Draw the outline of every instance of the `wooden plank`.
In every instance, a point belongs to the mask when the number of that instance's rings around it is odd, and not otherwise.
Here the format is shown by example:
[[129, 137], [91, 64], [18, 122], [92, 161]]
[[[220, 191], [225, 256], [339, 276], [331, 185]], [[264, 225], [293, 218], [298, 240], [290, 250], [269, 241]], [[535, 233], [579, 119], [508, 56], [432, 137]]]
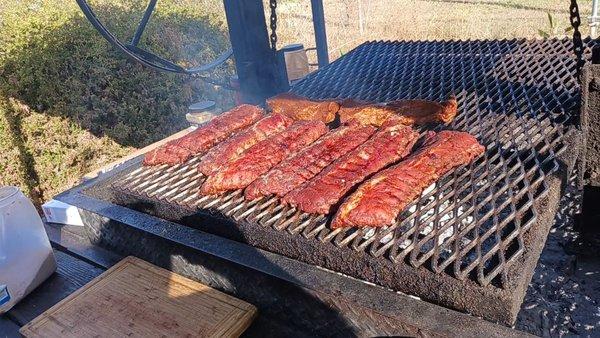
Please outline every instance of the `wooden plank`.
[[15, 338], [20, 337], [19, 330], [19, 326], [15, 323], [11, 321], [8, 317], [0, 315], [0, 338]]
[[57, 271], [31, 293], [11, 309], [8, 313], [19, 325], [23, 325], [36, 317], [102, 273], [105, 269], [100, 269], [67, 254], [56, 250], [54, 251], [58, 266]]
[[195, 127], [189, 127], [174, 134], [173, 134], [168, 137], [142, 148], [134, 151], [128, 155], [103, 166], [92, 171], [84, 175], [82, 179], [87, 180], [95, 178], [101, 174], [108, 171], [125, 162], [145, 153], [162, 145], [174, 139], [179, 138], [191, 132]]
[[95, 335], [102, 336], [170, 336], [237, 337], [248, 327], [256, 315], [256, 308], [252, 305], [204, 285], [148, 263], [134, 257], [127, 257], [85, 286], [72, 294], [22, 328], [20, 333], [27, 337], [74, 337]]

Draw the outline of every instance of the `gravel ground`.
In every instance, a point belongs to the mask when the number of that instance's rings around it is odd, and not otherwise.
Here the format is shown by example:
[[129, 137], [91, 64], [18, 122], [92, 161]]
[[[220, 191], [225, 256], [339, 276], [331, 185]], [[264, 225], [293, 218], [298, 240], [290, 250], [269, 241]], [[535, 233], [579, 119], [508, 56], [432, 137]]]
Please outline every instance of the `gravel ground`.
[[600, 246], [589, 246], [584, 249], [574, 249], [581, 240], [580, 234], [574, 227], [574, 219], [573, 215], [578, 213], [582, 194], [572, 186], [561, 202], [561, 207], [542, 253], [526, 295], [516, 323], [516, 328], [539, 336], [566, 337], [573, 336], [600, 337]]

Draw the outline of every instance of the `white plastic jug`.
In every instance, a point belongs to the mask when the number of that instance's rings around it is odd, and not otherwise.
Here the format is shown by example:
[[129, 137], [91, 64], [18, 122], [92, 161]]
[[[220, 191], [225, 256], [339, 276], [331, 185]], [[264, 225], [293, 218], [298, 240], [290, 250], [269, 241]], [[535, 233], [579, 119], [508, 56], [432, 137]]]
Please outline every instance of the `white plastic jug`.
[[0, 314], [7, 311], [30, 292], [38, 286], [56, 270], [56, 261], [41, 219], [32, 203], [17, 187], [0, 186]]

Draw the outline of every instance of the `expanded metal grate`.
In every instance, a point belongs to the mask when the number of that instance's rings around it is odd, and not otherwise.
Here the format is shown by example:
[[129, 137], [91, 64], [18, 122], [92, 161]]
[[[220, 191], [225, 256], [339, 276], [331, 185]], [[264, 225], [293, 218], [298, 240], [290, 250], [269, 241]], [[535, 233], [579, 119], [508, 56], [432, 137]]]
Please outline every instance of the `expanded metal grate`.
[[243, 220], [257, 225], [350, 249], [417, 268], [421, 267], [462, 280], [471, 279], [482, 285], [504, 286], [508, 276], [507, 269], [526, 249], [522, 235], [534, 224], [539, 213], [533, 202], [547, 194], [545, 177], [559, 168], [557, 156], [566, 150], [563, 138], [565, 131], [573, 126], [577, 118], [578, 84], [574, 76], [575, 63], [568, 40], [505, 40], [499, 41], [417, 42], [367, 42], [327, 67], [309, 76], [294, 87], [293, 92], [313, 98], [354, 98], [378, 102], [411, 98], [442, 100], [452, 93], [458, 96], [459, 114], [454, 122], [445, 128], [471, 132], [486, 148], [486, 152], [472, 163], [448, 174], [426, 190], [421, 197], [404, 211], [392, 227], [373, 229], [328, 229], [329, 216], [319, 216], [302, 213], [282, 204], [274, 197], [251, 202], [245, 202], [241, 191], [235, 191], [219, 197], [197, 195], [204, 178], [196, 169], [199, 157], [177, 166], [141, 167], [128, 174], [113, 185], [115, 189], [183, 206], [192, 210], [202, 209], [216, 211], [236, 221]]

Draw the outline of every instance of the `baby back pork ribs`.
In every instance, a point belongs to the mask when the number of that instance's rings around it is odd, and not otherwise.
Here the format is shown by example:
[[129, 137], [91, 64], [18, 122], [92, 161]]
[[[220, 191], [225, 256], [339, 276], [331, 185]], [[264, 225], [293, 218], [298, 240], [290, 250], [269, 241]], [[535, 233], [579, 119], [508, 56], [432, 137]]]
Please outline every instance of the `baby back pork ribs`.
[[338, 203], [347, 192], [370, 175], [399, 160], [408, 154], [419, 137], [418, 133], [398, 121], [391, 119], [384, 123], [371, 138], [350, 152], [344, 155], [334, 162], [313, 178], [284, 196], [283, 201], [307, 213], [328, 214], [334, 205]]
[[272, 169], [265, 175], [262, 176], [248, 186], [245, 191], [245, 196], [247, 200], [251, 200], [272, 194], [281, 197], [316, 175], [335, 160], [363, 143], [375, 132], [376, 128], [371, 126], [363, 126], [355, 122], [349, 125], [344, 125], [330, 132], [306, 148], [295, 155], [283, 161]]
[[260, 142], [249, 148], [240, 158], [221, 167], [217, 173], [208, 177], [199, 192], [204, 195], [210, 195], [219, 194], [231, 190], [241, 189], [244, 188], [270, 169], [289, 156], [294, 154], [316, 140], [328, 131], [327, 125], [320, 121], [297, 121], [284, 131]]
[[293, 123], [293, 120], [286, 116], [279, 114], [273, 114], [262, 119], [250, 127], [241, 131], [230, 138], [209, 150], [202, 158], [198, 168], [200, 172], [207, 176], [214, 174], [224, 165], [237, 159], [249, 148], [261, 141], [282, 131]]
[[365, 125], [369, 124], [377, 126], [381, 126], [385, 121], [392, 117], [397, 117], [404, 125], [421, 125], [431, 123], [448, 123], [452, 121], [457, 113], [457, 103], [456, 98], [452, 96], [447, 101], [440, 103], [424, 100], [405, 100], [393, 101], [382, 104], [371, 104], [354, 100], [345, 100], [341, 102], [341, 106], [339, 112], [340, 118], [340, 122], [344, 123], [350, 120], [355, 120]]
[[273, 113], [277, 113], [285, 115], [295, 120], [317, 120], [326, 123], [332, 122], [335, 118], [340, 106], [336, 101], [314, 101], [292, 93], [282, 93], [270, 98], [265, 101], [267, 105]]
[[415, 153], [400, 163], [380, 172], [359, 186], [357, 190], [344, 201], [332, 222], [332, 228], [355, 227], [379, 227], [393, 224], [401, 211], [409, 204], [420, 196], [424, 189], [436, 181], [447, 172], [456, 167], [467, 164], [486, 150], [474, 137], [467, 133], [454, 131], [442, 131], [436, 134], [432, 133], [427, 138], [423, 146]]
[[178, 139], [171, 141], [166, 144], [147, 153], [145, 156], [143, 164], [148, 166], [166, 164], [173, 165], [182, 163], [195, 155], [206, 151], [216, 144], [235, 132], [253, 124], [263, 116], [264, 112], [262, 108], [251, 105], [243, 104], [232, 109], [218, 116], [186, 135]]

